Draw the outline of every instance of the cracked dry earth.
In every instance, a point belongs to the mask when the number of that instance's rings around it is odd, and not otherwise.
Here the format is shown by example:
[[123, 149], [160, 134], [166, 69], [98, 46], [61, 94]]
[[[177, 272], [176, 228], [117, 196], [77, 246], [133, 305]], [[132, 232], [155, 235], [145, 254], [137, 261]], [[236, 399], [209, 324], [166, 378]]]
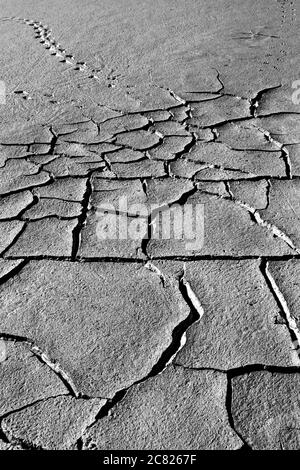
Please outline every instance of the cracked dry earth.
[[[0, 364], [0, 449], [300, 449], [300, 291], [300, 106], [292, 100], [292, 82], [299, 79], [299, 1], [254, 0], [170, 1], [33, 1], [1, 0], [0, 33], [4, 46], [1, 61], [1, 78], [6, 84], [6, 103], [0, 105], [0, 337], [5, 349]], [[97, 206], [106, 203], [114, 204], [124, 195], [130, 204], [164, 207], [204, 204], [204, 246], [188, 250], [184, 239], [157, 239], [147, 221], [136, 239], [102, 240], [97, 237]], [[134, 221], [136, 213], [118, 212], [117, 219]]]

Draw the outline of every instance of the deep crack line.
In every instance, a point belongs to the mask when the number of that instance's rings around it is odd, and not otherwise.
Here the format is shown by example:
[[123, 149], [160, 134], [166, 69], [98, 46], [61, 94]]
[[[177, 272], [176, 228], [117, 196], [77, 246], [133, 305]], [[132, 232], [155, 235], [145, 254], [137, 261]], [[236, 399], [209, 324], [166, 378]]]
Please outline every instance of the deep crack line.
[[268, 261], [262, 260], [261, 267], [261, 271], [274, 297], [282, 312], [291, 336], [292, 341], [300, 361], [300, 332], [298, 328], [297, 323], [295, 319], [290, 311], [287, 303], [282, 293], [277, 285], [275, 280], [269, 270], [269, 265]]
[[81, 238], [81, 232], [86, 223], [87, 216], [88, 212], [93, 188], [92, 189], [92, 184], [91, 180], [93, 175], [89, 175], [86, 184], [86, 190], [83, 197], [82, 206], [82, 210], [80, 215], [78, 218], [78, 223], [73, 230], [72, 235], [73, 233], [73, 241], [71, 259], [75, 260], [78, 254]]
[[15, 266], [7, 272], [4, 275], [0, 276], [0, 286], [1, 286], [11, 279], [16, 275], [21, 272], [24, 267], [28, 264], [28, 260], [24, 258], [20, 258], [20, 263]]
[[287, 179], [292, 179], [292, 167], [290, 158], [289, 153], [286, 147], [286, 146], [283, 145], [281, 149], [282, 154], [281, 157], [283, 160], [285, 164], [286, 172]]
[[239, 450], [244, 450], [248, 451], [252, 450], [250, 445], [249, 444], [236, 428], [233, 415], [232, 412], [232, 378], [228, 372], [227, 374], [227, 387], [226, 400], [225, 404], [228, 417], [229, 424], [232, 429], [238, 437], [239, 437], [243, 444], [243, 447]]
[[173, 365], [179, 367], [189, 370], [198, 371], [198, 372], [205, 371], [212, 371], [227, 374], [231, 379], [237, 377], [244, 375], [247, 375], [253, 372], [266, 371], [266, 372], [282, 374], [296, 374], [300, 373], [300, 366], [278, 366], [260, 363], [248, 364], [247, 365], [234, 367], [230, 369], [221, 369], [214, 367], [195, 367], [189, 366], [174, 362]]
[[179, 352], [184, 346], [187, 340], [187, 331], [196, 323], [200, 321], [204, 313], [204, 311], [200, 302], [193, 290], [189, 282], [185, 279], [186, 269], [184, 262], [183, 271], [179, 279], [179, 289], [183, 298], [189, 307], [190, 309], [190, 314], [185, 321], [184, 324], [185, 329], [182, 332], [180, 340], [180, 344], [177, 350], [170, 359], [169, 363], [173, 362], [173, 361]]
[[[133, 387], [148, 380], [149, 379], [160, 374], [171, 364], [172, 364], [179, 351], [182, 349], [186, 342], [186, 333], [189, 328], [200, 320], [204, 312], [200, 303], [189, 283], [185, 278], [185, 264], [183, 267], [183, 271], [177, 280], [179, 290], [183, 298], [190, 309], [190, 314], [173, 329], [171, 342], [167, 348], [162, 353], [159, 359], [146, 376], [127, 387], [116, 392], [113, 398], [107, 400], [106, 404], [101, 408], [93, 424], [103, 418], [110, 415], [112, 409], [120, 403], [125, 397], [128, 391]], [[144, 267], [157, 275], [160, 279], [164, 288], [166, 287], [167, 279], [157, 266], [152, 263], [148, 262]], [[89, 425], [86, 429], [88, 429], [93, 425]]]
[[49, 129], [49, 130], [53, 136], [50, 143], [50, 149], [47, 154], [50, 155], [54, 155], [55, 151], [55, 147], [57, 143], [58, 139], [58, 137], [54, 131], [51, 125]]
[[[178, 288], [185, 302], [190, 309], [189, 315], [174, 328], [172, 334], [172, 340], [169, 346], [165, 350], [158, 361], [153, 367], [147, 377], [141, 380], [141, 382], [159, 374], [163, 372], [168, 365], [172, 364], [174, 359], [186, 343], [186, 333], [188, 329], [202, 318], [204, 312], [199, 300], [198, 299], [192, 289], [189, 282], [185, 278], [185, 263], [182, 272], [178, 280]], [[152, 263], [147, 263], [145, 267], [146, 267], [159, 276], [165, 288], [167, 280], [161, 271]]]

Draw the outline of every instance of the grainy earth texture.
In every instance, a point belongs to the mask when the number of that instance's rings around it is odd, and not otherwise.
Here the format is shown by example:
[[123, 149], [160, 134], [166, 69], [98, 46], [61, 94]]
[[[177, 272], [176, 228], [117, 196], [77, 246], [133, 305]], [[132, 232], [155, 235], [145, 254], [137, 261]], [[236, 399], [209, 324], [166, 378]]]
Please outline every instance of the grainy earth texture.
[[[0, 449], [300, 449], [300, 91], [300, 0], [51, 0], [0, 0], [1, 68], [0, 151]], [[171, 235], [182, 210], [195, 222], [199, 243]], [[170, 236], [159, 237], [159, 229], [170, 229]], [[114, 222], [120, 231], [115, 238], [110, 231]], [[162, 214], [173, 214], [168, 225]]]

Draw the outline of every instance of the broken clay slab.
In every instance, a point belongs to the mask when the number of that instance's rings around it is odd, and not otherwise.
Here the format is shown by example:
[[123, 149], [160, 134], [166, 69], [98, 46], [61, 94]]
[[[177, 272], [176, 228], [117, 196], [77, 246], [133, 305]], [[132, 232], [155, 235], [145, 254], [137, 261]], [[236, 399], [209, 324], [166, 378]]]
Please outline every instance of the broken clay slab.
[[183, 280], [190, 285], [190, 301], [198, 312], [200, 318], [186, 331], [186, 343], [174, 359], [174, 363], [191, 368], [210, 368], [225, 371], [245, 366], [258, 364], [281, 367], [292, 367], [299, 366], [300, 362], [287, 325], [282, 321], [281, 312], [264, 276], [261, 271], [259, 260], [216, 260], [181, 261], [153, 261], [160, 271], [176, 278], [177, 272], [181, 269], [184, 273]]
[[160, 360], [164, 351], [173, 343], [172, 335], [174, 328], [189, 316], [190, 310], [179, 292], [178, 281], [166, 275], [164, 285], [159, 275], [145, 267], [140, 263], [133, 263], [46, 261], [30, 261], [18, 274], [0, 286], [1, 311], [0, 316], [1, 328], [13, 335], [26, 337], [39, 347], [54, 362], [58, 363], [66, 376], [70, 377], [78, 392], [91, 397], [105, 397], [112, 398], [116, 392], [128, 387], [146, 377]]
[[132, 387], [123, 399], [112, 409], [110, 414], [101, 419], [85, 432], [83, 436], [83, 446], [84, 450], [98, 449], [113, 450], [136, 449], [140, 450], [151, 449], [181, 449], [190, 450], [195, 448], [204, 450], [223, 449], [237, 449], [242, 446], [242, 442], [229, 424], [226, 406], [227, 381], [226, 375], [215, 371], [196, 371], [170, 365], [160, 374]]

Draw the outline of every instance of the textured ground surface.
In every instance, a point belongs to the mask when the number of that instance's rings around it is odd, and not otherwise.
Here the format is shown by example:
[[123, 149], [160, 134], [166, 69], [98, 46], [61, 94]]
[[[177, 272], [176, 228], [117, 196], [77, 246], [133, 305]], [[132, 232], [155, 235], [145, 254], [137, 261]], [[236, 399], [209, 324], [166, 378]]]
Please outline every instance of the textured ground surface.
[[[153, 0], [58, 0], [0, 0], [1, 76], [6, 88], [6, 102], [0, 105], [0, 449], [300, 449], [300, 293], [300, 106], [294, 98], [293, 82], [299, 79], [300, 1], [252, 0]], [[148, 217], [154, 203], [159, 207], [204, 207], [204, 244], [190, 247], [184, 239], [157, 238], [158, 211]], [[117, 224], [128, 223], [137, 236], [99, 239], [99, 204], [113, 204], [126, 195], [128, 205], [117, 213]], [[136, 218], [136, 209], [147, 208], [142, 220]]]

